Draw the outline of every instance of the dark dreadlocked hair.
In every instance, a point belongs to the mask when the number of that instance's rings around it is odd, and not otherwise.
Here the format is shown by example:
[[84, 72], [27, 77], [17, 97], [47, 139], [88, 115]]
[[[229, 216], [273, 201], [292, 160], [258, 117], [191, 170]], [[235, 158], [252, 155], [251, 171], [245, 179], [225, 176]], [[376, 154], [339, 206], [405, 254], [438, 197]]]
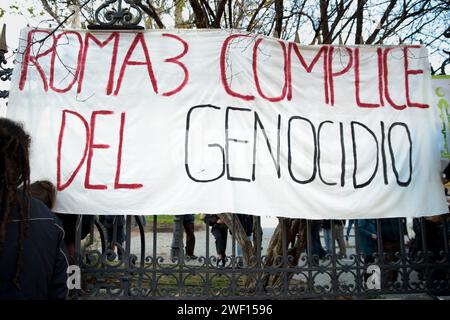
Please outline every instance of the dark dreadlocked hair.
[[[29, 216], [29, 195], [30, 177], [29, 156], [30, 136], [23, 130], [22, 126], [6, 118], [0, 118], [0, 256], [2, 255], [6, 238], [7, 225], [15, 218], [19, 220], [19, 248], [16, 263], [16, 269], [13, 282], [20, 291], [19, 279], [23, 252], [24, 243], [28, 227], [27, 220]], [[18, 217], [12, 217], [12, 213], [17, 208]], [[21, 190], [19, 194], [18, 190], [19, 186]]]

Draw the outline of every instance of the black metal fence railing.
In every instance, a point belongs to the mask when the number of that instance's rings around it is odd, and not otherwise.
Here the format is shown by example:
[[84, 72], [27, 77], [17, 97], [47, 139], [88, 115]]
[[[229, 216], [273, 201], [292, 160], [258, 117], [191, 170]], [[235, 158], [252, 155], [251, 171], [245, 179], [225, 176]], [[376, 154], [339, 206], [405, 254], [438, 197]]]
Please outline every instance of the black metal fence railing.
[[[366, 298], [394, 294], [426, 293], [433, 296], [450, 294], [449, 215], [431, 219], [427, 218], [414, 219], [408, 230], [404, 219], [357, 220], [342, 253], [342, 245], [335, 246], [341, 230], [333, 220], [330, 225], [332, 244], [327, 253], [321, 251], [317, 239], [323, 243], [318, 234], [321, 222], [306, 220], [280, 219], [280, 225], [275, 229], [261, 229], [259, 216], [254, 218], [256, 227], [252, 255], [248, 262], [242, 266], [243, 256], [237, 254], [238, 242], [234, 231], [229, 240], [225, 266], [218, 265], [214, 243], [209, 226], [203, 224], [203, 229], [195, 231], [197, 239], [195, 251], [200, 255], [196, 260], [185, 259], [182, 246], [175, 257], [170, 255], [173, 232], [158, 231], [158, 216], [150, 217], [151, 222], [144, 226], [140, 216], [126, 216], [123, 227], [117, 220], [110, 227], [105, 227], [97, 217], [78, 215], [74, 260], [81, 268], [81, 288], [71, 290], [71, 299], [100, 298], [143, 299], [205, 299], [299, 299], [347, 297]], [[83, 219], [91, 220], [82, 231]], [[368, 227], [375, 227], [373, 234], [368, 233]], [[269, 241], [274, 232], [276, 237]], [[233, 218], [233, 225], [238, 220]], [[122, 227], [124, 231], [121, 239]]]

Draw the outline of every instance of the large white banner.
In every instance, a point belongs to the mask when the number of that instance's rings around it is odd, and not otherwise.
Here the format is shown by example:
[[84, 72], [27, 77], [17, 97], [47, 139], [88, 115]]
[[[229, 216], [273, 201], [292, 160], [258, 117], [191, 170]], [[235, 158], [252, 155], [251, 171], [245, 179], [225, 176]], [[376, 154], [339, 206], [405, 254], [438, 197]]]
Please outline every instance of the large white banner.
[[7, 116], [23, 122], [32, 137], [32, 178], [53, 180], [58, 190], [56, 212], [95, 214], [171, 214], [228, 212], [317, 219], [340, 218], [363, 218], [434, 215], [448, 212], [441, 180], [439, 145], [439, 114], [432, 104], [431, 80], [426, 48], [418, 46], [375, 47], [321, 46], [303, 46], [277, 39], [221, 30], [208, 31], [188, 30], [137, 32], [108, 32], [23, 30], [11, 91]]

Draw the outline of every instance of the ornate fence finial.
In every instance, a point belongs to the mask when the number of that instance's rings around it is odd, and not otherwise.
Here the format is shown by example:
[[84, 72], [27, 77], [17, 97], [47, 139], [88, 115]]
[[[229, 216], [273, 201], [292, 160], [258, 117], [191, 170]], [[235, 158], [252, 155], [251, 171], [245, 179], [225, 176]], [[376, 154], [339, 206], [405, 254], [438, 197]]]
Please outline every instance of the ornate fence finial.
[[[138, 25], [142, 19], [142, 12], [136, 3], [136, 0], [105, 0], [103, 4], [98, 7], [95, 13], [95, 24], [89, 25], [87, 29], [144, 29], [144, 27]], [[129, 5], [128, 7], [123, 7], [123, 2]]]
[[[5, 55], [8, 51], [6, 40], [6, 26], [4, 23], [2, 29], [0, 36], [0, 80], [3, 81], [9, 81], [11, 78], [12, 73], [13, 69], [11, 68], [3, 68], [5, 67], [1, 66], [7, 63], [5, 56]], [[8, 90], [0, 90], [0, 98], [6, 98], [10, 95]]]
[[6, 40], [6, 24], [3, 24], [2, 30], [0, 36], [0, 53], [3, 55], [8, 52], [8, 50]]

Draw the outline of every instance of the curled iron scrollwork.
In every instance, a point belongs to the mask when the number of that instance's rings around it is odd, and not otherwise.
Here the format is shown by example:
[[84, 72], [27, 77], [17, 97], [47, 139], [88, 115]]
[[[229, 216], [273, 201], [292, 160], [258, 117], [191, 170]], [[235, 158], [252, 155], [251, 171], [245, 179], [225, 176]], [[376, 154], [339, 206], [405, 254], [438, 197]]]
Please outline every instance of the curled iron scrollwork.
[[91, 29], [144, 29], [139, 24], [142, 19], [142, 12], [135, 0], [106, 0], [103, 4], [99, 6], [95, 12], [95, 20], [96, 24], [88, 26]]

